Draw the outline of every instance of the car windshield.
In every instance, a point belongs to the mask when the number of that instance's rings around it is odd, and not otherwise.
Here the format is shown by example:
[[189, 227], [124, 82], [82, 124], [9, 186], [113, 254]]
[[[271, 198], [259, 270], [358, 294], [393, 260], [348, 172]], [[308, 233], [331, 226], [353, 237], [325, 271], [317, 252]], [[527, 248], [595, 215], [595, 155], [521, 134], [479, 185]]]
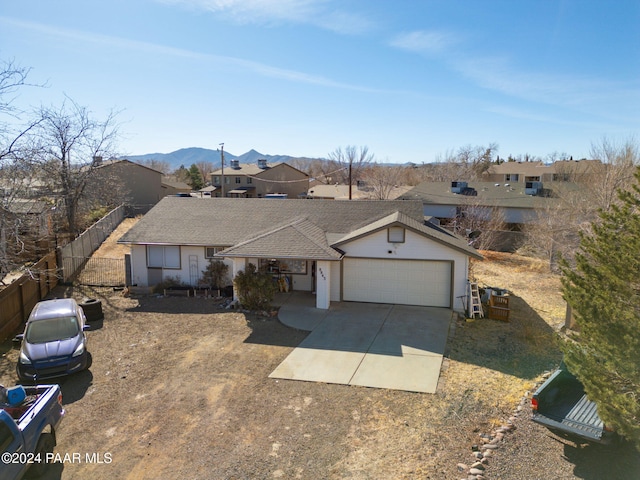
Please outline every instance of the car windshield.
[[28, 325], [25, 337], [28, 343], [43, 343], [71, 338], [75, 336], [79, 333], [79, 326], [76, 316], [68, 316], [36, 321]]

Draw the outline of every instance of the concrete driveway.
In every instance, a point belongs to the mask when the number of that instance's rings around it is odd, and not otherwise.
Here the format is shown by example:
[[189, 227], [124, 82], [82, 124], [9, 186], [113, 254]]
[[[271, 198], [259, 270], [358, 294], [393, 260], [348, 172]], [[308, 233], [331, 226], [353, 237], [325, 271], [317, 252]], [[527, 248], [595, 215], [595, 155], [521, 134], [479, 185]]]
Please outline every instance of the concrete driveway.
[[314, 308], [314, 298], [311, 294], [293, 293], [279, 297], [281, 304], [279, 316], [281, 322], [291, 327], [312, 331], [291, 354], [271, 373], [270, 377], [277, 378], [354, 385], [429, 393], [435, 393], [452, 316], [452, 310], [440, 308], [345, 302], [333, 302], [327, 311]]

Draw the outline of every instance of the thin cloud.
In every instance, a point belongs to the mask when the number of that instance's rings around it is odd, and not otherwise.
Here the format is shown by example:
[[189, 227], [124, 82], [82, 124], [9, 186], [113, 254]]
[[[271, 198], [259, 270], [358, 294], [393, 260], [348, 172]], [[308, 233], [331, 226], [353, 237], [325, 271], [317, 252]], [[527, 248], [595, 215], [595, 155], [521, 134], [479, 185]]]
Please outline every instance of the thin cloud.
[[436, 54], [441, 53], [449, 49], [460, 41], [459, 37], [450, 32], [438, 31], [416, 31], [402, 34], [391, 40], [390, 45], [394, 47], [422, 54]]
[[638, 90], [633, 88], [620, 83], [597, 78], [557, 73], [534, 72], [515, 69], [506, 58], [476, 58], [472, 59], [459, 58], [452, 60], [451, 64], [454, 69], [481, 87], [521, 99], [560, 106], [574, 108], [605, 103], [615, 97], [619, 97], [622, 88], [633, 97], [638, 98]]
[[240, 24], [256, 24], [269, 25], [285, 23], [314, 25], [321, 28], [344, 34], [360, 34], [369, 31], [373, 26], [373, 22], [365, 16], [350, 12], [334, 6], [337, 2], [330, 0], [155, 0], [160, 3], [179, 6], [190, 9], [208, 11], [222, 16], [230, 21]]
[[[479, 87], [519, 99], [583, 111], [596, 111], [601, 115], [606, 113], [606, 105], [613, 103], [619, 104], [621, 98], [628, 98], [627, 104], [636, 105], [640, 96], [638, 85], [625, 84], [600, 78], [569, 74], [528, 71], [517, 69], [507, 57], [493, 56], [476, 57], [464, 52], [463, 37], [452, 32], [440, 31], [416, 31], [397, 35], [389, 44], [394, 47], [422, 55], [435, 56], [451, 69], [469, 80]], [[627, 114], [619, 111], [615, 115], [620, 118]]]
[[130, 51], [134, 50], [153, 54], [205, 61], [222, 65], [226, 67], [234, 67], [252, 72], [267, 77], [282, 79], [293, 82], [309, 84], [325, 87], [373, 93], [402, 93], [339, 82], [325, 77], [277, 67], [249, 60], [233, 57], [203, 53], [189, 50], [111, 36], [75, 30], [57, 28], [33, 22], [28, 22], [0, 16], [0, 22], [16, 27], [39, 32], [46, 35], [74, 40], [83, 43], [93, 43], [123, 49]]

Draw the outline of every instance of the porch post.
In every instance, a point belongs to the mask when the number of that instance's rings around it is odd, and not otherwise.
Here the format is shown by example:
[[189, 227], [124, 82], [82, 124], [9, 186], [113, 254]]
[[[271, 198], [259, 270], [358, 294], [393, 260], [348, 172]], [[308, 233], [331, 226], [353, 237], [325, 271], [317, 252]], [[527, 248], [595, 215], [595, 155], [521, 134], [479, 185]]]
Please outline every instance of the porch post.
[[316, 308], [323, 309], [328, 309], [330, 305], [330, 289], [331, 267], [331, 261], [317, 261], [316, 268]]
[[[242, 257], [235, 257], [232, 259], [233, 263], [232, 273], [233, 277], [231, 278], [235, 278], [240, 271], [244, 271], [246, 264], [246, 258]], [[234, 282], [233, 289], [233, 300], [236, 301], [238, 300], [238, 296], [236, 287]]]

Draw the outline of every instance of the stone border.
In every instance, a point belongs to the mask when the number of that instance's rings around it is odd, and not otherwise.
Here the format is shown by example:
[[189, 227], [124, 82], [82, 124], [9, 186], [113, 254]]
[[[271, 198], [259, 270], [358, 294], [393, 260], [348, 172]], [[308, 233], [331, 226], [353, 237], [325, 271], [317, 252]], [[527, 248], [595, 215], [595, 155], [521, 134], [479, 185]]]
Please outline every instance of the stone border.
[[[514, 422], [520, 414], [524, 406], [529, 403], [532, 392], [526, 391], [515, 409], [509, 419], [500, 426], [494, 429], [491, 434], [481, 433], [479, 435], [482, 440], [482, 444], [476, 444], [471, 447], [474, 462], [470, 465], [463, 463], [457, 463], [458, 472], [467, 472], [467, 477], [460, 480], [486, 480], [489, 460], [500, 446], [504, 440], [506, 435], [513, 432], [516, 428]], [[541, 379], [534, 384], [532, 388], [533, 391], [547, 379], [551, 375], [552, 371], [547, 371], [542, 374]]]

